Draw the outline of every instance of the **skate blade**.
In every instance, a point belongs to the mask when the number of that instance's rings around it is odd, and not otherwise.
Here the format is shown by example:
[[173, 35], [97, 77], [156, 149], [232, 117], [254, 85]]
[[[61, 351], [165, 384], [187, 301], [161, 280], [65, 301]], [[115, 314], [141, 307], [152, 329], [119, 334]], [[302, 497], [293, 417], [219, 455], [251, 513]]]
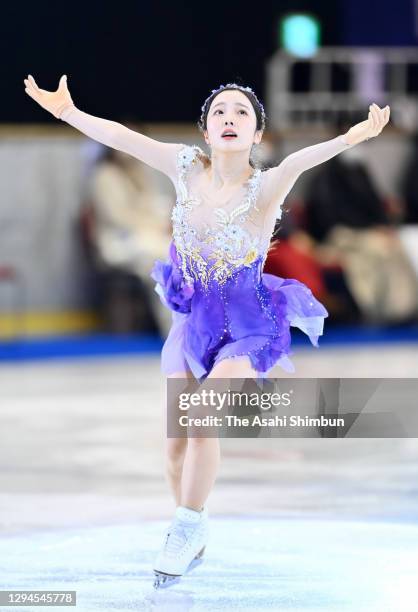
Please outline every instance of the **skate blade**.
[[[155, 589], [166, 588], [173, 585], [178, 583], [181, 579], [181, 575], [176, 575], [168, 574], [154, 570], [154, 581], [153, 585]], [[200, 552], [196, 555], [189, 565], [185, 572], [185, 574], [187, 573], [203, 562], [202, 558], [205, 548], [203, 547]]]
[[163, 589], [175, 584], [179, 583], [181, 576], [179, 575], [175, 575], [165, 574], [161, 572], [154, 571], [154, 580], [153, 587], [156, 589]]

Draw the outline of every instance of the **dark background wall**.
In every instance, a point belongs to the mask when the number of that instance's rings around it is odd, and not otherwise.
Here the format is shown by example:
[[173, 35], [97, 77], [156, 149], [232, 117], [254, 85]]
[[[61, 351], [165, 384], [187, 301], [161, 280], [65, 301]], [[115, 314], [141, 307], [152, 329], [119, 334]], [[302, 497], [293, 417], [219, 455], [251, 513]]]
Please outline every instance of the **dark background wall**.
[[85, 111], [117, 120], [122, 118], [150, 122], [193, 121], [197, 119], [202, 102], [212, 89], [225, 82], [240, 79], [254, 88], [260, 96], [264, 96], [265, 62], [278, 47], [278, 18], [288, 11], [309, 10], [322, 21], [323, 45], [354, 44], [417, 44], [415, 0], [403, 0], [394, 4], [392, 0], [314, 0], [270, 0], [230, 2], [223, 0], [190, 1], [154, 0], [63, 0], [59, 2], [19, 2], [3, 4], [0, 24], [1, 88], [0, 122], [49, 122], [55, 120], [28, 99], [23, 88], [23, 78], [29, 73], [33, 74], [39, 85], [46, 89], [55, 89], [61, 74], [67, 73], [69, 88], [76, 104]]
[[[0, 121], [26, 121], [47, 122], [53, 120], [45, 112], [29, 102], [24, 92], [22, 80], [31, 72], [40, 87], [55, 90], [60, 74], [68, 74], [68, 85], [76, 104], [87, 112], [115, 118], [122, 116], [145, 121], [192, 121], [196, 119], [203, 101], [210, 91], [222, 83], [241, 78], [262, 96], [264, 92], [264, 68], [266, 60], [277, 48], [277, 26], [280, 14], [288, 10], [306, 9], [311, 3], [298, 1], [226, 2], [222, 0], [196, 1], [106, 0], [99, 2], [72, 0], [58, 3], [27, 3], [23, 10], [20, 2], [8, 7], [8, 19], [2, 21], [0, 41], [2, 57], [8, 60], [2, 66], [2, 82], [7, 82], [7, 96], [2, 96]], [[339, 43], [339, 28], [334, 26], [339, 12], [338, 2], [315, 1], [315, 13], [324, 21], [324, 44]]]

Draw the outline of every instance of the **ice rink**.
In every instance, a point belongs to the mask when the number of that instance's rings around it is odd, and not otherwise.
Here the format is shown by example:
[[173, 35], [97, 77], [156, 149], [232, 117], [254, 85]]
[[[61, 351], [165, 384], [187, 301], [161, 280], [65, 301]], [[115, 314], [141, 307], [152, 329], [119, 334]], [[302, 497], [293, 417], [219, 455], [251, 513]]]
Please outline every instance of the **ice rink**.
[[[222, 461], [219, 476], [208, 501], [211, 535], [202, 564], [169, 589], [156, 593], [152, 587], [152, 564], [175, 508], [164, 475], [162, 416], [165, 405], [165, 379], [161, 376], [158, 357], [83, 358], [3, 364], [0, 369], [1, 424], [0, 477], [0, 573], [2, 590], [76, 590], [78, 610], [242, 610], [396, 612], [417, 611], [418, 541], [418, 439], [221, 439]], [[298, 377], [335, 376], [418, 377], [417, 346], [411, 343], [360, 347], [325, 347], [320, 350], [297, 348], [294, 360]], [[284, 376], [283, 371], [274, 371], [271, 376]]]

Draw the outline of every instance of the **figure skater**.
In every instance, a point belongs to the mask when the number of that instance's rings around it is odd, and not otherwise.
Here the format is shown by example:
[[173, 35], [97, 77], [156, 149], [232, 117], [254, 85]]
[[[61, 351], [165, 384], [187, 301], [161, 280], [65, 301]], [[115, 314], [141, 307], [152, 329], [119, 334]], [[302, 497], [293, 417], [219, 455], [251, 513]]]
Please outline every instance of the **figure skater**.
[[[288, 156], [277, 166], [264, 171], [254, 165], [251, 158], [253, 146], [260, 143], [265, 127], [265, 113], [262, 105], [251, 88], [231, 83], [213, 90], [203, 105], [199, 125], [210, 153], [206, 155], [200, 147], [159, 142], [117, 123], [87, 114], [75, 106], [67, 87], [67, 76], [63, 75], [55, 92], [40, 89], [31, 75], [24, 80], [26, 93], [45, 109], [90, 137], [108, 146], [129, 154], [167, 175], [176, 187], [177, 201], [172, 211], [173, 237], [166, 262], [156, 261], [151, 274], [161, 299], [172, 312], [173, 323], [162, 351], [162, 370], [170, 378], [196, 379], [264, 377], [273, 366], [280, 365], [285, 371], [294, 372], [290, 358], [290, 325], [299, 327], [316, 347], [328, 312], [305, 285], [294, 279], [284, 279], [262, 272], [276, 220], [280, 219], [283, 201], [301, 173], [347, 149], [380, 133], [389, 120], [390, 107], [380, 108], [374, 103], [369, 107], [368, 118], [332, 139], [302, 149]], [[186, 438], [167, 438], [167, 474], [176, 502], [176, 511], [154, 565], [155, 586], [166, 586], [185, 573], [202, 555], [208, 539], [208, 513], [206, 501], [214, 483], [220, 460], [219, 438]]]

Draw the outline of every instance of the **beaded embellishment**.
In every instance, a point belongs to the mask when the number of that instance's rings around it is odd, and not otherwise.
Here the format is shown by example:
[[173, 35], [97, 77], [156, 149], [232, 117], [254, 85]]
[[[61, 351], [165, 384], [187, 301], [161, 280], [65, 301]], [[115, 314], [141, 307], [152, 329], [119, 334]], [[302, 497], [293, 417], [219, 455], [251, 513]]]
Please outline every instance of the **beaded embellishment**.
[[[224, 208], [215, 208], [216, 223], [201, 230], [194, 228], [190, 222], [189, 213], [202, 202], [189, 196], [186, 180], [187, 172], [191, 165], [196, 163], [199, 154], [205, 155], [199, 146], [185, 146], [180, 149], [177, 159], [178, 197], [172, 212], [173, 230], [173, 237], [180, 260], [180, 265], [186, 282], [192, 284], [197, 280], [206, 288], [213, 279], [222, 286], [241, 266], [249, 266], [261, 256], [265, 259], [268, 246], [257, 236], [253, 236], [239, 224], [247, 220], [253, 209], [257, 211], [256, 201], [260, 185], [261, 171], [257, 168], [247, 182], [247, 192], [241, 204], [228, 213]], [[203, 248], [210, 245], [209, 253], [203, 254]]]

